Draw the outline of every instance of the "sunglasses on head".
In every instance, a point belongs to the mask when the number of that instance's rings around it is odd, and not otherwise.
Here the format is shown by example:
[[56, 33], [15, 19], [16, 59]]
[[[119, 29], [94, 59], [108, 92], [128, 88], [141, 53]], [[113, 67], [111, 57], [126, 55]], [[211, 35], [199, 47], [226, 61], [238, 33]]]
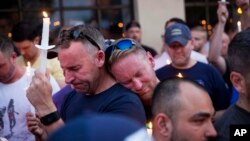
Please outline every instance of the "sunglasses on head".
[[131, 39], [122, 39], [120, 40], [119, 40], [112, 45], [113, 49], [112, 52], [117, 49], [123, 51], [129, 50], [130, 49], [135, 45], [137, 44]]
[[130, 49], [135, 45], [137, 44], [131, 39], [126, 38], [124, 39], [119, 39], [121, 40], [111, 42], [105, 51], [106, 60], [109, 60], [110, 57], [115, 50], [118, 50], [125, 51]]
[[97, 50], [101, 50], [100, 46], [89, 36], [85, 34], [79, 29], [77, 30], [72, 30], [70, 34], [70, 38], [75, 39], [75, 40], [78, 39], [86, 39], [93, 45], [99, 49]]

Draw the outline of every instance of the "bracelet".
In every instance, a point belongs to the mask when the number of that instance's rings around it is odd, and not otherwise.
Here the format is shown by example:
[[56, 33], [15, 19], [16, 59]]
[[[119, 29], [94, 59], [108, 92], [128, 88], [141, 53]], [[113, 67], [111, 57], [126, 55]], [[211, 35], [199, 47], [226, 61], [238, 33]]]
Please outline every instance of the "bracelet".
[[60, 119], [60, 116], [56, 110], [55, 112], [53, 112], [40, 118], [41, 123], [45, 125], [49, 125], [55, 122]]

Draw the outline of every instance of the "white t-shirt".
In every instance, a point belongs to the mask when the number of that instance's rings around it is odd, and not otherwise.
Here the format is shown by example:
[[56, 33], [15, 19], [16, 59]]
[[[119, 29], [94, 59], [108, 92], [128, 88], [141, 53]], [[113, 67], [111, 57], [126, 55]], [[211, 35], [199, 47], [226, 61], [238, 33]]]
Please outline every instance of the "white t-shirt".
[[[0, 137], [4, 137], [10, 141], [34, 141], [34, 137], [28, 130], [26, 124], [26, 118], [25, 114], [30, 111], [34, 113], [34, 108], [30, 103], [26, 96], [26, 89], [28, 88], [31, 78], [34, 74], [34, 69], [31, 69], [31, 73], [30, 71], [31, 76], [29, 78], [26, 72], [20, 79], [15, 82], [10, 84], [6, 84], [0, 83]], [[58, 91], [60, 89], [57, 83], [54, 78], [50, 75], [50, 82], [52, 85], [53, 90], [53, 94]]]

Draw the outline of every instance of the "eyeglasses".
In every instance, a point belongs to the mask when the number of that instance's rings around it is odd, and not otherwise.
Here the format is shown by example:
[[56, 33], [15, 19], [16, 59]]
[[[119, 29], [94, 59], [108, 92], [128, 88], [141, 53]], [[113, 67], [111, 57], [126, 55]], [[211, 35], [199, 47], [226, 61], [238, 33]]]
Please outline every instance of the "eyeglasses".
[[75, 40], [78, 39], [84, 39], [84, 38], [88, 40], [90, 43], [98, 48], [98, 50], [101, 50], [100, 46], [90, 37], [82, 32], [82, 31], [78, 29], [79, 30], [72, 30], [70, 34], [70, 38], [75, 39]]

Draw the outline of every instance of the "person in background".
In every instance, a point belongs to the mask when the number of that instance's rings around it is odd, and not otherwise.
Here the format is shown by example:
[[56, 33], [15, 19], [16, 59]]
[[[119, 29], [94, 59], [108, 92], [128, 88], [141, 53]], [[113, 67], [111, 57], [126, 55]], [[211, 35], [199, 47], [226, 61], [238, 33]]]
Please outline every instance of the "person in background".
[[218, 22], [216, 26], [210, 39], [210, 48], [209, 52], [208, 57], [209, 62], [220, 72], [229, 89], [230, 93], [232, 94], [231, 99], [231, 103], [235, 103], [238, 97], [238, 95], [233, 86], [231, 81], [230, 80], [230, 68], [227, 57], [228, 46], [230, 42], [230, 40], [228, 36], [224, 31], [225, 26], [228, 16], [228, 11], [225, 3], [221, 2], [219, 2], [218, 5], [217, 14], [218, 18]]
[[145, 125], [146, 121], [144, 109], [139, 97], [131, 91], [115, 81], [113, 77], [108, 72], [105, 66], [105, 54], [103, 50], [104, 42], [103, 35], [96, 29], [90, 26], [84, 25], [78, 25], [66, 30], [62, 30], [59, 35], [57, 47], [59, 47], [58, 58], [64, 72], [66, 83], [70, 85], [71, 88], [67, 87], [56, 94], [54, 94], [64, 98], [62, 102], [57, 103], [57, 108], [51, 96], [51, 89], [47, 79], [45, 76], [38, 72], [36, 74], [32, 81], [30, 86], [27, 91], [27, 96], [28, 98], [37, 110], [37, 115], [43, 125], [43, 130], [41, 127], [37, 127], [36, 117], [31, 116], [27, 116], [29, 130], [36, 135], [37, 139], [43, 140], [47, 139], [45, 133], [49, 135], [68, 122], [79, 116], [91, 113], [109, 113], [122, 115], [131, 118], [140, 124]]
[[229, 141], [230, 139], [230, 126], [233, 125], [249, 125], [250, 123], [250, 88], [250, 61], [249, 63], [250, 57], [250, 28], [247, 29], [237, 34], [236, 35], [233, 39], [229, 45], [228, 52], [228, 56], [229, 64], [231, 69], [230, 78], [232, 82], [233, 85], [238, 92], [239, 96], [239, 98], [236, 103], [229, 107], [218, 121], [216, 121], [214, 125], [218, 133], [218, 137], [214, 140], [217, 141]]
[[208, 55], [208, 48], [206, 48], [207, 42], [208, 42], [207, 39], [208, 38], [207, 35], [207, 31], [201, 26], [196, 26], [192, 28], [191, 27], [191, 31], [192, 39], [194, 43], [194, 48], [193, 50], [202, 54], [206, 56]]
[[135, 21], [130, 21], [132, 22], [127, 23], [125, 28], [125, 32], [124, 34], [125, 38], [131, 38], [135, 40], [136, 41], [141, 44], [141, 45], [145, 50], [150, 52], [153, 57], [157, 55], [157, 53], [154, 48], [147, 46], [142, 44], [141, 41], [142, 34], [141, 25], [140, 26], [139, 22]]
[[[29, 82], [31, 81], [31, 78], [34, 73], [34, 69], [30, 68], [26, 68], [26, 69], [22, 66], [17, 65], [16, 60], [17, 56], [14, 50], [14, 45], [12, 41], [6, 37], [0, 35], [0, 137], [4, 137], [10, 141], [33, 141], [34, 137], [28, 130], [25, 123], [26, 112], [34, 112], [34, 107], [31, 105], [26, 96], [26, 90], [29, 86]], [[58, 92], [60, 88], [54, 78], [50, 75], [50, 82], [53, 89], [52, 93]]]
[[201, 85], [194, 81], [189, 79], [183, 78], [171, 78], [160, 82], [156, 87], [153, 96], [152, 100], [153, 126], [153, 136], [156, 141], [200, 141], [209, 139], [217, 136], [216, 130], [214, 128], [212, 121], [213, 117], [215, 113], [211, 99], [206, 91]]
[[[21, 65], [22, 66], [27, 66], [27, 63], [30, 62], [32, 68], [38, 69], [40, 66], [40, 50], [34, 45], [40, 45], [41, 37], [41, 26], [36, 24], [25, 21], [21, 21], [15, 25], [14, 26], [12, 30], [12, 40], [13, 40], [16, 47], [18, 48], [21, 55], [17, 59], [17, 64]], [[65, 80], [64, 78], [62, 69], [57, 58], [52, 58], [54, 59], [47, 59], [47, 68], [49, 72], [57, 81], [60, 87], [63, 87], [65, 84]]]
[[[162, 39], [163, 43], [162, 52], [161, 54], [156, 56], [155, 59], [155, 65], [154, 70], [157, 70], [161, 68], [166, 65], [170, 64], [171, 63], [171, 59], [168, 53], [168, 48], [166, 43], [165, 42], [165, 35], [162, 35]], [[208, 62], [206, 56], [205, 56], [200, 53], [193, 50], [191, 52], [191, 58], [200, 62], [206, 63], [207, 64]], [[167, 28], [172, 25], [176, 23], [179, 23], [187, 25], [186, 24], [182, 19], [175, 17], [173, 18], [172, 18], [167, 21], [166, 22], [164, 28], [164, 33], [166, 29]]]
[[[199, 62], [191, 58], [190, 55], [193, 48], [193, 41], [191, 38], [191, 33], [189, 29], [185, 24], [176, 23], [175, 24], [167, 28], [165, 34], [165, 42], [166, 42], [169, 55], [172, 61], [171, 64], [165, 66], [156, 71], [157, 78], [161, 81], [170, 77], [185, 77], [190, 78], [196, 81], [202, 85], [206, 89], [212, 100], [215, 110], [218, 111], [228, 108], [230, 101], [230, 96], [228, 90], [222, 77], [219, 73], [213, 66]], [[217, 112], [218, 117], [220, 112]]]

